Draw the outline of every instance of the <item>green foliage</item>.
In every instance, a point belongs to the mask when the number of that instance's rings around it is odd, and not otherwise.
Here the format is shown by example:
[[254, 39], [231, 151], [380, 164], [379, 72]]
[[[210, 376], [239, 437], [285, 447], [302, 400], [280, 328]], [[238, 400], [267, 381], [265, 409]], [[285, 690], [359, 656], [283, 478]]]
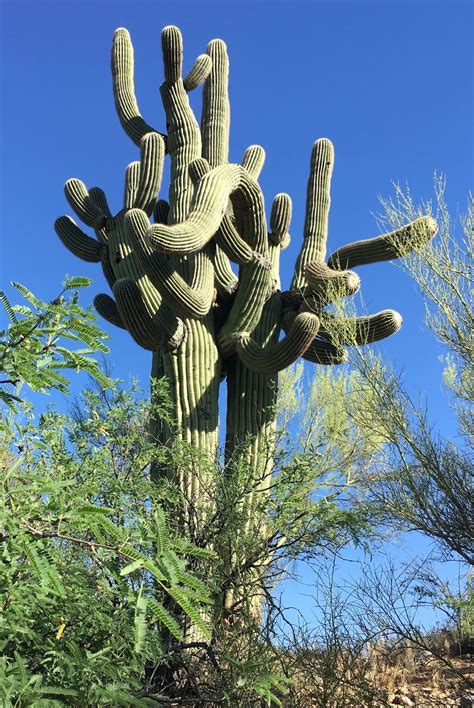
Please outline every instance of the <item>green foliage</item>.
[[[4, 654], [2, 696], [6, 706], [18, 699], [23, 690], [31, 704], [45, 700], [82, 705], [149, 705], [164, 688], [159, 675], [172, 665], [205, 685], [204, 696], [229, 700], [264, 701], [269, 705], [280, 705], [286, 684], [271, 646], [264, 642], [252, 614], [252, 596], [263, 586], [271, 591], [288, 562], [303, 555], [316, 555], [344, 542], [357, 541], [370, 529], [371, 511], [351, 504], [354, 475], [348, 480], [342, 467], [322, 477], [321, 458], [312, 454], [320, 446], [315, 436], [312, 448], [291, 447], [283, 436], [271, 494], [264, 497], [268, 521], [264, 536], [251, 526], [241, 532], [248, 520], [234, 500], [253, 484], [252, 471], [245, 466], [224, 486], [225, 470], [215, 469], [212, 493], [225, 495], [226, 516], [212, 516], [207, 525], [184, 537], [178, 533], [183, 505], [180, 491], [163, 475], [157, 484], [149, 479], [150, 459], [163, 469], [192, 460], [193, 451], [182, 444], [163, 447], [146, 434], [151, 421], [168, 414], [169, 394], [163, 381], [154, 383], [154, 406], [143, 402], [137, 390], [87, 390], [68, 416], [50, 410], [35, 420], [2, 427], [1, 455], [4, 468], [0, 516], [2, 616], [0, 622], [0, 651]], [[246, 585], [248, 606], [239, 615], [242, 623], [232, 642], [218, 614], [221, 592], [249, 577], [254, 576], [253, 584]], [[205, 673], [188, 648], [190, 626], [199, 633], [198, 649]], [[217, 556], [219, 549], [229, 547], [229, 555]], [[327, 422], [337, 413], [328, 405]], [[219, 668], [207, 658], [210, 651]], [[327, 380], [327, 390], [337, 383]], [[44, 687], [57, 689], [46, 695]]]
[[[111, 381], [100, 369], [97, 361], [89, 355], [98, 352], [107, 353], [108, 349], [104, 342], [107, 337], [95, 323], [96, 317], [90, 309], [85, 310], [79, 305], [77, 289], [89, 286], [92, 281], [82, 277], [66, 278], [59, 296], [50, 302], [43, 302], [22, 285], [13, 281], [12, 286], [21, 294], [28, 304], [13, 305], [4, 292], [0, 291], [0, 299], [9, 320], [8, 326], [0, 332], [0, 373], [2, 377], [0, 392], [0, 400], [10, 407], [23, 403], [19, 395], [22, 384], [26, 384], [31, 390], [45, 392], [52, 390], [67, 392], [69, 383], [64, 374], [64, 370], [84, 371], [106, 387], [111, 385]], [[71, 350], [72, 343], [77, 343], [79, 347]]]
[[400, 378], [385, 363], [360, 350], [354, 360], [364, 387], [372, 391], [367, 406], [358, 412], [357, 419], [363, 430], [373, 431], [386, 441], [381, 465], [367, 474], [367, 485], [374, 500], [392, 524], [397, 523], [404, 529], [421, 531], [435, 541], [439, 549], [472, 565], [473, 561], [471, 524], [472, 458], [473, 425], [472, 406], [474, 399], [473, 372], [474, 363], [472, 302], [474, 201], [469, 196], [467, 212], [460, 218], [461, 234], [449, 213], [444, 197], [445, 181], [437, 176], [435, 182], [436, 204], [415, 204], [409, 191], [396, 187], [395, 199], [383, 200], [385, 223], [392, 227], [426, 210], [435, 211], [439, 227], [439, 239], [410, 257], [404, 265], [419, 287], [426, 304], [426, 323], [441, 344], [446, 365], [444, 376], [460, 435], [447, 437], [443, 430], [435, 431], [425, 407], [411, 397]]
[[[3, 473], [0, 498], [0, 652], [4, 657], [0, 665], [0, 698], [4, 705], [122, 705], [150, 705], [148, 698], [138, 696], [144, 685], [144, 668], [148, 662], [166, 662], [175, 641], [184, 639], [184, 621], [192, 621], [205, 635], [209, 635], [204, 609], [212, 603], [208, 581], [193, 566], [191, 553], [214, 559], [211, 550], [196, 547], [170, 530], [162, 506], [172, 494], [164, 483], [161, 487], [149, 480], [149, 461], [156, 444], [147, 441], [146, 430], [151, 413], [149, 406], [137, 399], [136, 392], [115, 391], [110, 393], [87, 391], [71, 417], [50, 410], [37, 420], [2, 427], [0, 450]], [[163, 386], [162, 402], [166, 400], [166, 391]]]
[[237, 674], [235, 682], [236, 686], [240, 689], [244, 689], [250, 686], [252, 690], [264, 701], [263, 705], [271, 707], [276, 706], [280, 708], [284, 705], [281, 699], [292, 681], [286, 677], [278, 674], [269, 672], [265, 661], [244, 662], [232, 661], [233, 667]]

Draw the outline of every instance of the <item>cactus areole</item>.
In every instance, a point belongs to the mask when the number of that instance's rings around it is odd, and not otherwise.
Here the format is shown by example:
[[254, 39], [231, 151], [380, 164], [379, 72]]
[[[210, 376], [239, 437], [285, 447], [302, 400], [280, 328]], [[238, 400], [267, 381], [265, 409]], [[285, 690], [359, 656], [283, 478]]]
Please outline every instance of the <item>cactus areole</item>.
[[[203, 458], [217, 461], [219, 436], [219, 388], [226, 382], [227, 394], [225, 459], [229, 465], [244, 458], [258, 481], [243, 503], [250, 523], [260, 523], [251, 517], [272, 473], [272, 449], [278, 391], [278, 373], [300, 358], [323, 366], [347, 362], [346, 346], [370, 343], [395, 333], [401, 326], [401, 315], [390, 309], [372, 315], [345, 319], [326, 312], [328, 304], [359, 291], [360, 278], [349, 268], [404, 255], [434, 235], [437, 223], [425, 216], [392, 233], [345, 245], [325, 260], [334, 152], [331, 141], [322, 137], [315, 142], [311, 152], [304, 227], [292, 281], [288, 289], [282, 292], [279, 275], [280, 253], [289, 245], [292, 204], [289, 194], [275, 195], [267, 222], [263, 195], [258, 180], [265, 156], [261, 146], [250, 145], [239, 164], [229, 162], [230, 107], [228, 97], [229, 59], [224, 41], [211, 40], [205, 54], [198, 56], [187, 76], [182, 74], [182, 37], [178, 28], [170, 25], [162, 30], [164, 80], [160, 88], [165, 117], [159, 120], [168, 128], [165, 136], [142, 118], [135, 95], [133, 48], [128, 30], [119, 27], [113, 36], [112, 69], [115, 104], [122, 127], [140, 151], [139, 159], [126, 168], [124, 200], [121, 209], [113, 214], [102, 189], [86, 187], [78, 178], [65, 182], [66, 198], [79, 219], [94, 231], [94, 236], [86, 235], [70, 216], [59, 216], [54, 227], [63, 244], [82, 260], [100, 263], [113, 294], [95, 297], [96, 310], [110, 323], [128, 330], [136, 343], [152, 352], [152, 379], [166, 378], [171, 394], [175, 426], [158, 419], [155, 433], [160, 444], [168, 444], [172, 434], [188, 444]], [[212, 506], [204, 474], [187, 465], [173, 473], [182, 493], [185, 520]], [[203, 85], [202, 115], [200, 125], [191, 107], [188, 93]], [[165, 155], [169, 155], [170, 185], [167, 201], [159, 196]]]

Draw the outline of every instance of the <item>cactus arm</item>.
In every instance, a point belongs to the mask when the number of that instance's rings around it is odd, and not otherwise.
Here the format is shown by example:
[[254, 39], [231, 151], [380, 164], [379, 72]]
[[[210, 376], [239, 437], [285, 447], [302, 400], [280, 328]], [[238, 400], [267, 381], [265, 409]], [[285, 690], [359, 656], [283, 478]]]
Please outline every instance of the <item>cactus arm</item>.
[[106, 294], [101, 293], [95, 296], [93, 303], [96, 310], [105, 320], [114, 325], [123, 329], [127, 329], [123, 321], [115, 301], [113, 298]]
[[328, 219], [330, 204], [330, 186], [334, 160], [334, 152], [332, 144], [329, 140], [323, 138], [316, 141], [313, 146], [310, 163], [310, 172], [307, 189], [306, 210], [303, 244], [296, 262], [294, 277], [291, 286], [291, 290], [298, 291], [306, 285], [304, 271], [307, 264], [312, 261], [323, 261], [325, 256], [328, 231]]
[[212, 69], [212, 59], [206, 54], [202, 54], [197, 57], [191, 69], [183, 80], [183, 84], [186, 91], [189, 92], [195, 89], [205, 82]]
[[241, 165], [254, 180], [258, 179], [265, 161], [265, 151], [260, 145], [251, 145], [246, 150], [241, 161]]
[[[208, 44], [207, 52], [212, 62], [212, 70], [204, 86], [201, 122], [202, 146], [202, 155], [211, 167], [227, 164], [229, 147], [230, 107], [228, 92], [229, 60], [225, 43], [220, 40], [213, 40]], [[225, 296], [230, 296], [236, 289], [238, 281], [231, 268], [228, 257], [229, 253], [223, 252], [219, 231], [216, 235], [216, 246], [214, 260], [216, 284], [217, 289]]]
[[339, 344], [348, 346], [353, 345], [362, 345], [375, 342], [390, 336], [395, 333], [401, 328], [402, 322], [402, 318], [400, 314], [393, 310], [385, 310], [378, 313], [367, 316], [343, 318], [339, 318], [331, 315], [325, 315], [319, 333], [321, 337], [337, 342]]
[[[143, 136], [150, 132], [157, 132], [142, 117], [136, 101], [134, 83], [134, 54], [129, 32], [123, 28], [118, 28], [114, 34], [111, 60], [115, 105], [120, 122], [126, 133], [138, 147]], [[165, 135], [161, 134], [165, 140]]]
[[95, 239], [86, 235], [69, 216], [61, 216], [55, 222], [54, 227], [57, 234], [64, 245], [77, 257], [87, 262], [96, 263], [101, 261], [103, 245]]
[[[232, 282], [234, 276], [227, 258], [228, 258], [239, 264], [243, 264], [248, 262], [252, 259], [253, 251], [241, 237], [233, 225], [231, 217], [232, 209], [228, 206], [227, 210], [222, 219], [221, 224], [215, 234], [216, 252], [216, 256], [220, 255], [224, 256], [219, 260], [224, 267], [224, 272], [230, 272], [230, 278], [225, 276], [225, 280]], [[203, 176], [210, 172], [211, 168], [208, 161], [204, 158], [198, 158], [191, 163], [189, 167], [190, 175], [194, 185], [198, 185]]]
[[138, 187], [140, 179], [140, 165], [139, 161], [134, 161], [127, 166], [125, 176], [124, 192], [123, 203], [126, 210], [132, 209], [136, 203]]
[[187, 217], [190, 207], [193, 191], [192, 183], [188, 171], [189, 163], [201, 156], [201, 135], [198, 124], [189, 103], [189, 98], [182, 79], [182, 63], [183, 47], [181, 33], [177, 27], [169, 26], [163, 29], [161, 38], [165, 80], [160, 89], [163, 104], [166, 114], [168, 129], [167, 147], [171, 157], [171, 167], [169, 201], [171, 210], [169, 218], [171, 224], [180, 223]]
[[[73, 179], [66, 183], [65, 192], [70, 203], [78, 214], [88, 223], [95, 225], [100, 241], [96, 242], [83, 234], [73, 221], [62, 218], [56, 222], [56, 230], [62, 241], [77, 255], [100, 261], [109, 286], [113, 289], [119, 280], [130, 279], [141, 291], [141, 306], [145, 306], [147, 316], [155, 330], [160, 330], [160, 338], [154, 332], [153, 347], [143, 334], [131, 333], [137, 342], [144, 341], [147, 348], [152, 349], [159, 345], [170, 351], [177, 347], [184, 337], [184, 329], [183, 324], [162, 301], [162, 296], [147, 277], [137, 255], [133, 253], [126, 232], [124, 223], [125, 209], [113, 217], [105, 214], [98, 205], [106, 203], [105, 197], [100, 197], [100, 190], [95, 189], [93, 199], [81, 180]], [[126, 204], [138, 195], [140, 187], [139, 163], [132, 163], [127, 172], [125, 200]], [[150, 162], [156, 158], [157, 153], [148, 149], [152, 143], [162, 148], [163, 144], [161, 138], [152, 133], [151, 142], [148, 137], [144, 142], [144, 152]], [[157, 185], [161, 167], [158, 165], [148, 170], [149, 180], [144, 180], [142, 194], [146, 194], [148, 183], [153, 183], [153, 190]], [[122, 318], [128, 329], [127, 320]]]
[[287, 233], [283, 239], [280, 244], [280, 248], [282, 251], [286, 249], [290, 245], [291, 241], [291, 237], [289, 233]]
[[223, 356], [228, 356], [234, 351], [237, 340], [243, 332], [252, 332], [259, 321], [268, 292], [271, 272], [267, 264], [257, 261], [253, 261], [241, 269], [241, 275], [239, 279], [239, 287], [232, 307], [226, 322], [220, 331], [219, 338], [220, 348]]
[[194, 186], [197, 187], [200, 181], [204, 175], [211, 171], [211, 167], [209, 163], [205, 158], [201, 157], [202, 158], [197, 158], [190, 163], [188, 168], [189, 174]]
[[251, 261], [240, 268], [239, 287], [227, 321], [220, 331], [219, 341], [223, 354], [230, 354], [234, 349], [236, 341], [242, 332], [252, 333], [261, 317], [264, 305], [269, 293], [272, 275], [272, 264], [269, 258], [269, 246], [266, 226], [263, 196], [258, 184], [248, 177], [247, 173], [243, 172], [244, 177], [241, 183], [241, 188], [234, 195], [236, 208], [241, 218], [241, 232], [244, 239], [254, 249], [254, 255]]
[[[219, 259], [220, 265], [224, 267], [224, 278], [226, 282], [232, 282], [235, 277], [230, 267], [230, 264], [226, 256], [238, 264], [242, 264], [250, 261], [253, 255], [253, 251], [240, 236], [234, 227], [231, 218], [231, 208], [228, 207], [226, 214], [223, 216], [221, 224], [215, 235], [215, 242], [217, 246], [215, 250], [215, 260]], [[211, 171], [210, 163], [204, 158], [198, 158], [189, 164], [189, 173], [194, 185], [197, 186], [202, 177]]]
[[360, 288], [360, 279], [358, 275], [352, 271], [336, 271], [327, 266], [324, 262], [316, 261], [311, 261], [305, 266], [304, 273], [308, 285], [308, 289], [311, 293], [319, 298], [321, 303], [325, 304], [339, 298], [354, 295]]
[[[346, 350], [340, 344], [336, 345], [328, 340], [317, 337], [310, 344], [302, 356], [302, 358], [313, 363], [321, 365], [335, 365], [349, 362], [349, 358]], [[296, 318], [300, 316], [294, 311], [288, 311], [283, 315], [282, 322], [283, 331], [288, 334], [291, 329]], [[320, 326], [318, 336], [321, 332], [321, 324]]]
[[289, 228], [292, 214], [292, 202], [290, 196], [285, 193], [279, 193], [273, 199], [270, 218], [270, 229], [269, 238], [272, 243], [279, 246], [282, 250], [288, 246], [290, 242]]
[[336, 365], [348, 363], [349, 359], [347, 352], [344, 348], [337, 346], [326, 340], [322, 340], [315, 339], [303, 356], [303, 359], [319, 365]]
[[168, 224], [168, 217], [170, 209], [169, 203], [163, 199], [158, 199], [155, 204], [154, 208], [153, 213], [154, 222], [160, 224]]
[[110, 210], [106, 196], [103, 190], [98, 187], [93, 187], [89, 189], [89, 196], [93, 204], [104, 214], [106, 218], [111, 218], [112, 216], [111, 210]]
[[223, 217], [221, 224], [215, 235], [215, 242], [230, 260], [240, 265], [243, 265], [250, 262], [254, 256], [254, 252], [250, 246], [241, 237], [231, 220], [230, 214], [226, 213]]
[[[229, 60], [225, 43], [220, 40], [213, 40], [208, 44], [207, 51], [212, 63], [212, 69], [205, 83], [203, 94], [203, 105], [201, 119], [202, 155], [212, 167], [227, 163], [229, 147], [230, 109], [228, 93]], [[238, 280], [232, 270], [229, 259], [229, 254], [222, 250], [218, 232], [216, 236], [216, 243], [213, 261], [215, 274], [215, 287], [224, 299], [228, 299], [237, 288]]]
[[214, 259], [215, 282], [215, 286], [219, 294], [225, 299], [229, 299], [237, 289], [239, 280], [232, 270], [229, 263], [229, 259], [226, 255], [220, 248], [216, 247]]
[[239, 167], [241, 179], [237, 188], [230, 193], [238, 230], [242, 237], [252, 248], [257, 253], [268, 259], [270, 255], [268, 235], [266, 224], [265, 210], [263, 193], [259, 185], [246, 171]]
[[97, 230], [102, 229], [105, 223], [107, 216], [92, 200], [86, 187], [82, 181], [75, 178], [68, 179], [64, 186], [65, 195], [71, 207], [82, 221], [89, 226]]
[[164, 334], [162, 329], [154, 317], [150, 315], [143, 301], [140, 289], [134, 281], [128, 278], [118, 279], [114, 285], [113, 290], [115, 299], [120, 317], [123, 322], [135, 341], [142, 347], [148, 350], [154, 351], [164, 344]]
[[164, 141], [161, 136], [156, 133], [149, 133], [143, 137], [140, 143], [139, 182], [137, 188], [133, 206], [142, 210], [149, 216], [151, 216], [161, 184], [165, 151]]
[[[139, 287], [142, 300], [147, 310], [148, 317], [153, 319], [162, 332], [162, 346], [172, 350], [182, 339], [184, 335], [183, 324], [163, 301], [162, 295], [154, 286], [147, 275], [138, 254], [134, 250], [125, 225], [125, 213], [123, 209], [116, 217], [109, 221], [107, 229], [109, 257], [103, 261], [104, 272], [113, 290], [117, 281], [125, 279], [131, 280]], [[143, 215], [146, 220], [146, 215], [140, 211]]]
[[140, 161], [132, 162], [127, 168], [126, 172], [124, 196], [124, 209], [138, 208], [143, 210], [150, 217], [156, 204], [156, 197], [161, 185], [165, 148], [161, 136], [156, 133], [149, 133], [143, 137], [140, 143]]
[[[219, 226], [226, 208], [229, 196], [242, 182], [243, 173], [240, 167], [233, 165], [225, 165], [212, 170], [201, 179], [195, 193], [189, 215], [183, 222], [170, 225], [156, 224], [150, 225], [146, 234], [153, 249], [166, 253], [180, 255], [187, 255], [201, 250], [211, 240]], [[126, 216], [126, 220], [135, 220], [135, 210], [130, 210]]]
[[243, 335], [239, 340], [236, 346], [236, 351], [242, 363], [253, 372], [264, 374], [275, 374], [292, 364], [305, 353], [312, 343], [318, 332], [319, 326], [319, 320], [317, 316], [310, 313], [304, 313], [296, 316], [293, 323], [284, 339], [266, 347], [259, 346], [249, 335]]
[[339, 270], [370, 263], [395, 259], [407, 255], [414, 250], [427, 243], [433, 238], [437, 231], [437, 222], [430, 216], [422, 216], [404, 226], [389, 233], [370, 239], [357, 241], [344, 246], [331, 255], [327, 264], [332, 268]]
[[214, 298], [214, 275], [211, 261], [206, 253], [198, 253], [196, 257], [194, 282], [190, 285], [173, 269], [167, 256], [153, 250], [146, 239], [146, 235], [149, 224], [148, 220], [144, 212], [135, 210], [133, 219], [127, 220], [130, 240], [135, 250], [138, 254], [145, 270], [152, 283], [174, 308], [179, 316], [201, 318], [209, 312]]
[[211, 167], [222, 165], [228, 162], [230, 115], [230, 108], [228, 96], [228, 85], [229, 63], [226, 46], [223, 41], [216, 39], [208, 43], [207, 52], [212, 64], [212, 69], [205, 84], [203, 94], [203, 104], [201, 122], [202, 146], [202, 156], [207, 159]]
[[170, 25], [163, 28], [162, 33], [162, 42], [164, 69], [165, 81], [171, 83], [177, 83], [182, 77], [183, 51], [182, 35], [180, 31], [176, 26]]

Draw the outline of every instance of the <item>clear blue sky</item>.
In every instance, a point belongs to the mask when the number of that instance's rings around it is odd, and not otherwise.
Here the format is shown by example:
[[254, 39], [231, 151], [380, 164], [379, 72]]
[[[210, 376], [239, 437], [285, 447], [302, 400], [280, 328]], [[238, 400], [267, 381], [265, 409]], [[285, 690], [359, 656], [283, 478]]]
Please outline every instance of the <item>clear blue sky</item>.
[[[472, 85], [473, 75], [472, 6], [470, 2], [417, 0], [236, 2], [153, 2], [105, 0], [101, 2], [1, 0], [2, 75], [2, 182], [1, 189], [2, 287], [15, 278], [44, 298], [54, 297], [65, 273], [91, 276], [95, 284], [82, 302], [107, 289], [98, 267], [79, 262], [60, 243], [53, 230], [54, 218], [70, 211], [61, 189], [66, 179], [73, 176], [105, 189], [113, 209], [121, 206], [125, 165], [137, 158], [137, 150], [123, 132], [115, 115], [109, 66], [111, 39], [116, 26], [128, 27], [135, 47], [136, 85], [139, 104], [145, 119], [158, 128], [165, 129], [158, 88], [162, 80], [160, 29], [167, 24], [178, 24], [184, 35], [186, 68], [214, 36], [226, 40], [231, 58], [231, 160], [238, 161], [248, 144], [261, 143], [268, 155], [261, 181], [269, 204], [275, 192], [288, 191], [294, 202], [293, 244], [283, 256], [283, 284], [287, 287], [301, 239], [310, 149], [314, 140], [325, 135], [335, 143], [336, 161], [333, 180], [329, 251], [349, 241], [377, 234], [372, 212], [379, 210], [377, 196], [391, 193], [391, 181], [408, 181], [416, 197], [431, 197], [433, 171], [438, 170], [448, 175], [447, 199], [453, 210], [464, 208], [468, 189], [473, 187]], [[391, 263], [361, 268], [364, 301], [371, 312], [391, 306], [404, 314], [404, 329], [384, 345], [384, 351], [398, 369], [403, 367], [410, 390], [426, 392], [434, 419], [441, 430], [454, 432], [440, 385], [441, 364], [437, 347], [423, 328], [423, 307], [408, 277]], [[149, 358], [123, 332], [110, 328], [112, 359], [117, 377], [139, 376], [146, 384]]]

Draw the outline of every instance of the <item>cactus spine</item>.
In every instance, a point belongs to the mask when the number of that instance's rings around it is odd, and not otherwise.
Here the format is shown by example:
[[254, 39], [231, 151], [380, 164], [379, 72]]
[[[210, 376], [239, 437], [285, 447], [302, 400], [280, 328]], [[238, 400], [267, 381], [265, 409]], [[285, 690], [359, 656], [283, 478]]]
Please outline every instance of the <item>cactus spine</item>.
[[[221, 380], [227, 379], [226, 456], [229, 471], [243, 459], [255, 473], [255, 483], [241, 504], [243, 522], [240, 533], [263, 531], [261, 495], [266, 495], [273, 464], [273, 442], [278, 391], [278, 373], [301, 357], [316, 364], [331, 365], [347, 362], [346, 346], [369, 343], [395, 333], [401, 325], [401, 317], [390, 309], [369, 317], [341, 319], [325, 310], [327, 304], [358, 291], [361, 280], [348, 268], [404, 255], [434, 235], [437, 223], [425, 216], [393, 233], [343, 246], [325, 264], [334, 152], [331, 142], [325, 138], [315, 141], [311, 156], [303, 240], [289, 291], [282, 292], [279, 277], [279, 257], [290, 241], [291, 198], [281, 192], [273, 199], [268, 230], [263, 195], [258, 180], [266, 155], [260, 146], [250, 145], [239, 164], [229, 164], [230, 109], [228, 95], [229, 65], [226, 44], [214, 39], [183, 79], [183, 49], [180, 31], [171, 25], [162, 31], [164, 82], [160, 88], [168, 134], [160, 133], [142, 118], [134, 92], [133, 49], [127, 29], [116, 30], [112, 50], [112, 71], [116, 110], [124, 130], [140, 149], [140, 159], [127, 167], [123, 206], [114, 216], [101, 189], [89, 189], [78, 179], [67, 180], [65, 195], [76, 215], [95, 232], [95, 238], [85, 234], [69, 216], [61, 216], [54, 224], [59, 238], [74, 255], [88, 262], [100, 262], [114, 297], [100, 293], [94, 301], [98, 312], [114, 325], [125, 328], [139, 345], [152, 351], [152, 378], [166, 377], [171, 392], [177, 436], [212, 463], [217, 460], [219, 420], [218, 399]], [[211, 463], [199, 471], [192, 465], [172, 472], [183, 494], [183, 525], [199, 526], [213, 507], [207, 483], [214, 467]], [[201, 126], [190, 107], [188, 92], [204, 84]], [[236, 607], [246, 590], [241, 585], [222, 589], [222, 606]], [[165, 153], [170, 159], [169, 201], [159, 198]], [[172, 432], [159, 420], [155, 434], [166, 445]], [[220, 548], [224, 560], [232, 566], [231, 549]]]

